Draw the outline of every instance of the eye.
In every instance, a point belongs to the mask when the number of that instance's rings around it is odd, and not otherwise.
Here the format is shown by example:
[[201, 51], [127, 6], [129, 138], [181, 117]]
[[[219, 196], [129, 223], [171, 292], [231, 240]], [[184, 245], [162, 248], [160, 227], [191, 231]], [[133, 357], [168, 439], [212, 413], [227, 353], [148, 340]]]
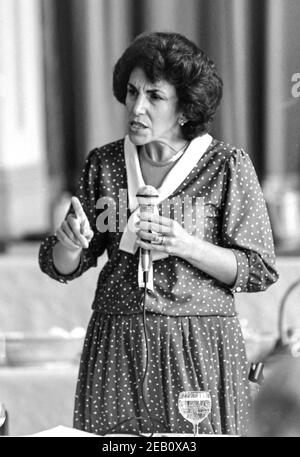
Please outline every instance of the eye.
[[127, 93], [129, 96], [133, 96], [137, 93], [136, 89], [132, 86], [128, 86], [127, 89]]
[[158, 93], [152, 92], [150, 96], [153, 101], [162, 100], [162, 98]]

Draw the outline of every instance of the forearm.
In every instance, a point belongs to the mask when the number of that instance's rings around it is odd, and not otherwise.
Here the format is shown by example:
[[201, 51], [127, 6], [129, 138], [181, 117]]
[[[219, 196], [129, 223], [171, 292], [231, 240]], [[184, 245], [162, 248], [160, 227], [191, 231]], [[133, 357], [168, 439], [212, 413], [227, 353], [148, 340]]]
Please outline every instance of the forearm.
[[[139, 229], [137, 233], [138, 238], [136, 242], [141, 248], [164, 252], [170, 255], [179, 256], [187, 261], [197, 268], [227, 285], [234, 286], [237, 277], [238, 267], [236, 257], [232, 250], [211, 243], [189, 234], [179, 223], [169, 218], [145, 213], [140, 216]], [[162, 236], [162, 243], [156, 243], [157, 234], [159, 234], [159, 241]]]
[[194, 266], [223, 283], [231, 287], [235, 282], [237, 274], [237, 263], [235, 255], [230, 249], [215, 245], [207, 241], [191, 236], [188, 248], [185, 251], [184, 258]]
[[72, 273], [78, 268], [80, 261], [82, 249], [80, 248], [72, 250], [65, 247], [58, 241], [53, 248], [52, 254], [54, 266], [58, 272], [64, 275], [67, 275]]

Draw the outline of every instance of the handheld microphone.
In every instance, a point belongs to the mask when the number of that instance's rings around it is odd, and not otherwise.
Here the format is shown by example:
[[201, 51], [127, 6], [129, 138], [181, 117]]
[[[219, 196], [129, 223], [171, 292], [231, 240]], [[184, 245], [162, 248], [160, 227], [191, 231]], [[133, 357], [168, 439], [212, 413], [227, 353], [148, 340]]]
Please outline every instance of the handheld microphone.
[[[139, 205], [141, 214], [146, 213], [150, 213], [155, 214], [155, 209], [157, 205], [157, 199], [159, 196], [157, 189], [150, 185], [146, 185], [139, 188], [136, 195]], [[141, 251], [141, 264], [143, 273], [144, 283], [146, 284], [148, 280], [148, 276], [151, 265], [151, 251], [140, 247]]]

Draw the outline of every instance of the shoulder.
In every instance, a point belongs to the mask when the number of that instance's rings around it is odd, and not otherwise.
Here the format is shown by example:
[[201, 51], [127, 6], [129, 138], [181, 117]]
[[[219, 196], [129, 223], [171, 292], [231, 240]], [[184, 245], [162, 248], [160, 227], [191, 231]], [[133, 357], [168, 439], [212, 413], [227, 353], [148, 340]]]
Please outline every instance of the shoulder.
[[225, 170], [229, 170], [250, 171], [254, 171], [254, 167], [251, 159], [249, 154], [242, 147], [238, 147], [234, 145], [220, 140], [214, 139], [211, 147], [213, 155], [215, 160], [217, 159], [223, 166]]
[[115, 162], [124, 161], [124, 138], [117, 140], [98, 147], [93, 148], [86, 156], [86, 162], [93, 164], [98, 165], [105, 163], [113, 164]]
[[215, 154], [221, 157], [224, 161], [228, 161], [242, 158], [251, 159], [250, 158], [246, 151], [241, 147], [236, 146], [230, 143], [220, 140], [214, 138], [212, 142], [211, 148], [214, 153]]
[[106, 144], [100, 147], [96, 148], [97, 152], [98, 150], [100, 154], [107, 155], [109, 156], [110, 155], [120, 154], [124, 152], [124, 138], [122, 138], [117, 140]]

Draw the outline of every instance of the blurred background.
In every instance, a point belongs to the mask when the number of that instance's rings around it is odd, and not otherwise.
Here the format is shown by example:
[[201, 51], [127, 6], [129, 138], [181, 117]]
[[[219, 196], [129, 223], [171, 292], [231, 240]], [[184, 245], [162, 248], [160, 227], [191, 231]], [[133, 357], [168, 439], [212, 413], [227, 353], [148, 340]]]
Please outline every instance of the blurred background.
[[[124, 110], [112, 96], [112, 72], [115, 62], [136, 35], [142, 32], [160, 30], [181, 32], [196, 42], [215, 62], [224, 80], [224, 98], [216, 117], [212, 133], [217, 137], [244, 149], [250, 154], [274, 214], [273, 221], [277, 245], [291, 236], [298, 245], [299, 232], [294, 233], [299, 209], [298, 193], [300, 168], [299, 140], [300, 102], [300, 53], [299, 40], [300, 6], [297, 0], [155, 0], [0, 0], [1, 40], [0, 63], [0, 150], [1, 214], [0, 237], [3, 247], [7, 241], [51, 231], [56, 222], [55, 207], [67, 193], [72, 193], [85, 156], [91, 148], [122, 137], [124, 133]], [[294, 218], [281, 208], [275, 192], [290, 210], [296, 209]], [[278, 226], [280, 217], [282, 226]]]
[[[213, 135], [247, 151], [252, 159], [266, 198], [275, 240], [280, 279], [276, 285], [264, 294], [238, 294], [237, 303], [248, 344], [250, 357], [257, 358], [264, 342], [270, 348], [278, 336], [278, 319], [281, 299], [286, 291], [300, 276], [300, 25], [300, 2], [296, 0], [0, 0], [0, 302], [0, 331], [3, 335], [2, 354], [3, 366], [0, 370], [0, 398], [11, 410], [11, 431], [16, 434], [31, 433], [58, 423], [71, 424], [73, 394], [77, 370], [78, 350], [83, 338], [80, 331], [87, 323], [97, 275], [106, 258], [101, 259], [98, 268], [68, 286], [57, 284], [40, 273], [37, 262], [39, 242], [44, 235], [55, 231], [67, 208], [86, 154], [93, 148], [123, 137], [125, 132], [124, 108], [112, 96], [112, 73], [115, 62], [136, 35], [148, 31], [175, 31], [183, 34], [197, 43], [214, 61], [224, 81], [224, 95], [212, 129]], [[34, 364], [20, 360], [11, 369], [7, 356], [8, 341], [5, 332], [44, 332], [41, 338], [49, 337], [49, 328], [53, 335], [76, 340], [70, 353], [61, 362], [72, 362], [67, 371], [64, 365], [54, 371], [40, 359]], [[300, 328], [300, 318], [297, 304], [300, 294], [294, 291], [285, 318]], [[29, 397], [40, 414], [25, 414]], [[47, 413], [37, 405], [52, 403]], [[22, 405], [23, 414], [19, 414], [15, 404]], [[49, 355], [46, 361], [55, 362]]]

